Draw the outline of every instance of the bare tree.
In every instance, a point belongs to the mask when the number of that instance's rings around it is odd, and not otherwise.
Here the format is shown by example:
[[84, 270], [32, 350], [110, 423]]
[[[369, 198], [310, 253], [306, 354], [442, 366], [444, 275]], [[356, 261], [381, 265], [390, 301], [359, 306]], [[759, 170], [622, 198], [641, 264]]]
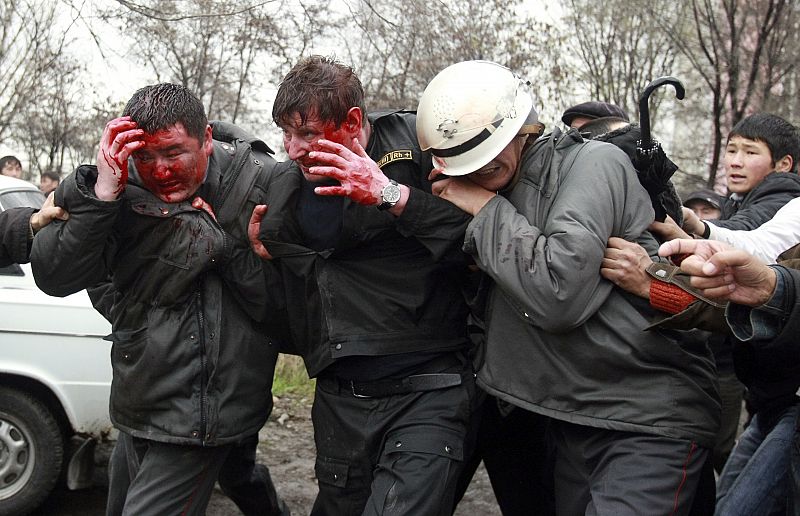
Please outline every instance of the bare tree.
[[[638, 100], [644, 87], [654, 78], [666, 75], [674, 75], [676, 55], [675, 45], [672, 39], [647, 10], [642, 8], [646, 0], [611, 0], [601, 3], [590, 0], [570, 0], [565, 20], [569, 26], [574, 27], [571, 41], [581, 62], [576, 77], [588, 90], [590, 100], [599, 100], [614, 103], [624, 108], [633, 116], [638, 115]], [[679, 21], [683, 19], [685, 9], [681, 2], [661, 6], [662, 11], [671, 11], [668, 18]], [[656, 120], [661, 97], [655, 96], [651, 102], [651, 117]]]
[[789, 0], [691, 0], [690, 8], [691, 34], [675, 29], [675, 20], [661, 18], [652, 6], [650, 13], [652, 17], [661, 21], [678, 49], [689, 61], [692, 67], [705, 84], [711, 100], [712, 148], [707, 181], [709, 188], [715, 184], [720, 161], [723, 138], [723, 128], [729, 128], [749, 113], [769, 104], [772, 94], [787, 76], [796, 68], [797, 50], [786, 46], [790, 37], [795, 37], [797, 26], [797, 6]]
[[39, 86], [53, 73], [53, 65], [62, 54], [65, 42], [65, 34], [59, 30], [56, 21], [57, 2], [31, 0], [0, 0], [0, 143], [11, 137], [12, 128], [31, 103], [39, 102], [42, 91]]
[[[203, 102], [210, 118], [220, 118], [239, 123], [249, 112], [254, 92], [273, 72], [269, 64], [280, 64], [294, 56], [293, 49], [307, 41], [307, 35], [314, 32], [314, 25], [297, 23], [296, 17], [303, 19], [307, 10], [315, 7], [287, 7], [286, 3], [277, 0], [256, 2], [240, 5], [221, 0], [143, 0], [139, 2], [119, 1], [127, 11], [106, 11], [106, 17], [119, 23], [132, 38], [131, 53], [153, 72], [159, 81], [177, 82], [191, 89]], [[288, 34], [287, 29], [297, 30], [298, 33]]]
[[77, 163], [94, 162], [99, 132], [105, 123], [121, 111], [122, 105], [112, 103], [109, 99], [100, 99], [88, 84], [89, 74], [86, 68], [68, 55], [64, 55], [53, 66], [53, 73], [44, 78], [36, 87], [39, 92], [37, 102], [29, 103], [23, 111], [19, 121], [13, 128], [13, 139], [22, 147], [29, 159], [29, 172], [32, 177], [48, 170], [60, 173], [71, 171]]
[[[356, 67], [367, 91], [369, 106], [416, 108], [419, 97], [432, 77], [448, 65], [467, 59], [488, 59], [504, 65], [534, 81], [534, 89], [541, 97], [545, 84], [553, 84], [565, 73], [562, 64], [551, 51], [557, 44], [559, 31], [554, 27], [533, 18], [529, 12], [524, 11], [520, 0], [490, 0], [482, 3], [465, 0], [441, 0], [432, 2], [421, 0], [363, 0], [349, 2], [344, 19], [335, 23], [342, 28], [333, 35], [341, 57]], [[561, 93], [560, 88], [553, 88], [553, 93]]]

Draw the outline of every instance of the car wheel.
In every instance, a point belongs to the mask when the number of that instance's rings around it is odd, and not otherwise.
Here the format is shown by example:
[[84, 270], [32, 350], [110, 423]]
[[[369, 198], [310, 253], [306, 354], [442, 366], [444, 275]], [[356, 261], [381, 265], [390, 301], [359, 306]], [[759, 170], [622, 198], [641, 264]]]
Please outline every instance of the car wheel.
[[24, 392], [0, 386], [0, 514], [24, 514], [34, 509], [50, 494], [61, 472], [63, 453], [63, 440], [58, 424], [46, 406], [34, 397]]

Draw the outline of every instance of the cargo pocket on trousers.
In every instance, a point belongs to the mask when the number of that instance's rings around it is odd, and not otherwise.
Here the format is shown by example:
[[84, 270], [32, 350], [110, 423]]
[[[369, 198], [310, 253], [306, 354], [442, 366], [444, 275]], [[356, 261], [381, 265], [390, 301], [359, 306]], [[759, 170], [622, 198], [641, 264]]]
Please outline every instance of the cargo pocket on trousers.
[[457, 433], [457, 432], [439, 431], [422, 433], [418, 431], [411, 433], [402, 432], [391, 435], [387, 440], [384, 449], [384, 454], [388, 456], [398, 453], [421, 453], [438, 455], [452, 460], [463, 461], [464, 457], [464, 436]]
[[323, 457], [317, 457], [315, 465], [315, 473], [318, 481], [338, 488], [342, 488], [346, 487], [349, 473], [349, 466], [346, 462], [334, 459]]
[[433, 429], [429, 428], [416, 428], [411, 432], [397, 432], [390, 435], [385, 444], [379, 467], [375, 471], [371, 495], [381, 508], [380, 512], [384, 514], [409, 514], [408, 507], [414, 507], [414, 512], [429, 514], [440, 513], [450, 509], [440, 504], [451, 504], [464, 455], [463, 445], [464, 435], [441, 428]]

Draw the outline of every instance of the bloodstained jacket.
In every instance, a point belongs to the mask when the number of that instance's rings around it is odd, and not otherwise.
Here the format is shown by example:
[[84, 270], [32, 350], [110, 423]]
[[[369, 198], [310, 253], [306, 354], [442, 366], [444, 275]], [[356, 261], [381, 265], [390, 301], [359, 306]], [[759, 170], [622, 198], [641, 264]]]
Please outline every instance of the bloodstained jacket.
[[131, 435], [158, 441], [205, 446], [225, 444], [259, 432], [272, 407], [271, 385], [278, 348], [269, 341], [263, 322], [274, 300], [269, 294], [268, 267], [250, 250], [245, 231], [254, 206], [264, 201], [275, 162], [266, 145], [228, 124], [214, 123], [214, 151], [209, 160], [206, 180], [197, 193], [211, 204], [219, 223], [204, 211], [191, 207], [191, 199], [168, 205], [143, 188], [135, 170], [131, 170], [129, 183], [119, 199], [104, 202], [94, 195], [97, 167], [84, 165], [68, 176], [56, 191], [56, 204], [70, 212], [69, 220], [53, 222], [37, 234], [32, 252], [33, 274], [42, 291], [62, 297], [110, 278], [111, 283], [100, 309], [112, 321], [112, 378], [110, 414], [115, 426]]
[[398, 217], [372, 206], [363, 206], [343, 198], [341, 228], [335, 243], [330, 248], [315, 250], [309, 248], [295, 215], [304, 178], [296, 164], [289, 162], [279, 165], [278, 182], [269, 192], [269, 209], [261, 225], [260, 238], [279, 265], [285, 285], [294, 348], [281, 350], [302, 356], [310, 376], [316, 376], [340, 358], [352, 356], [380, 356], [419, 352], [446, 352], [468, 347], [466, 315], [468, 311], [462, 293], [467, 271], [467, 257], [460, 250], [464, 229], [469, 217], [451, 203], [433, 196], [427, 176], [432, 167], [430, 155], [421, 151], [416, 138], [415, 115], [407, 112], [370, 113], [372, 130], [366, 151], [388, 177], [412, 188], [404, 213]]

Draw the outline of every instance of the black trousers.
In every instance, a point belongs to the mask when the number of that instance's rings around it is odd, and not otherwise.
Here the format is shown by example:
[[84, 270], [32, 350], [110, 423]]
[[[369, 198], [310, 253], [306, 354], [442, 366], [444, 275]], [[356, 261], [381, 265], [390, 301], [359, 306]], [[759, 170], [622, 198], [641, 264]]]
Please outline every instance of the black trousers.
[[443, 389], [373, 398], [360, 398], [330, 382], [318, 382], [312, 411], [317, 457], [315, 468], [319, 486], [319, 493], [312, 510], [311, 515], [386, 515], [445, 516], [451, 514], [457, 479], [462, 469], [467, 425], [473, 409], [475, 387], [472, 375], [466, 375], [461, 385]]
[[557, 512], [560, 516], [609, 514], [622, 515], [660, 514], [681, 515], [689, 514], [700, 474], [709, 452], [692, 441], [667, 438], [655, 435], [608, 430], [551, 420], [550, 433], [556, 448], [555, 487]]
[[471, 431], [474, 435], [474, 447], [466, 460], [458, 486], [456, 500], [460, 501], [468, 487], [479, 464], [483, 462], [500, 509], [504, 516], [543, 516], [555, 514], [553, 475], [554, 453], [547, 439], [547, 429], [549, 418], [509, 405], [478, 389], [480, 403], [478, 411], [471, 425]]
[[252, 435], [234, 446], [220, 469], [218, 482], [223, 493], [231, 499], [245, 516], [289, 516], [290, 512], [278, 495], [274, 486], [269, 470], [265, 465], [256, 463], [256, 454], [258, 442], [258, 435]]
[[110, 516], [177, 514], [200, 516], [204, 515], [219, 471], [233, 445], [208, 447], [168, 444], [134, 437], [121, 431], [112, 454], [109, 465], [109, 490], [106, 514]]

